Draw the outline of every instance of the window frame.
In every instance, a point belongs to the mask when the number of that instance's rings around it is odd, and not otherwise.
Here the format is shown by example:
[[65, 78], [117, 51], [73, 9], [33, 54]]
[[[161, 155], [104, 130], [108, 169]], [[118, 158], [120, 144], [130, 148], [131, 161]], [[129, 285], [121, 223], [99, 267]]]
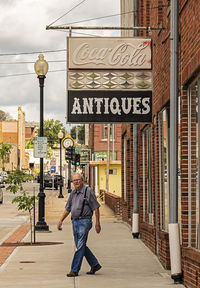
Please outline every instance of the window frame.
[[[166, 232], [168, 232], [169, 217], [169, 134], [170, 136], [169, 129], [169, 107], [165, 105], [164, 109], [161, 110], [158, 115], [158, 122], [159, 152], [159, 174], [160, 192], [160, 229]], [[164, 127], [163, 123], [165, 122], [165, 133], [164, 131]], [[167, 173], [165, 178], [165, 169]], [[167, 119], [163, 119], [163, 114], [165, 118]], [[164, 115], [164, 111], [167, 115]], [[166, 141], [166, 143], [163, 142]]]
[[152, 127], [151, 125], [147, 125], [142, 131], [142, 173], [143, 193], [143, 220], [144, 222], [148, 222], [149, 224], [153, 224], [153, 206], [152, 185], [152, 137], [151, 139], [152, 131]]

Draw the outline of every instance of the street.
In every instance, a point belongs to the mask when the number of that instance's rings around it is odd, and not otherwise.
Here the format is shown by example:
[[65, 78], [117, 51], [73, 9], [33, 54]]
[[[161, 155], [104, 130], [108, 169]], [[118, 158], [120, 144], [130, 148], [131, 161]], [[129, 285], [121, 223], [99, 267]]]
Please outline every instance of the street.
[[[29, 217], [28, 212], [20, 211], [18, 211], [17, 206], [17, 204], [13, 203], [12, 204], [12, 200], [16, 195], [6, 190], [7, 185], [6, 183], [6, 186], [3, 190], [3, 204], [0, 204], [0, 244], [12, 233], [21, 225], [26, 222], [29, 221]], [[23, 185], [26, 190], [29, 191], [30, 195], [34, 193], [34, 188], [35, 190], [35, 195], [37, 196], [39, 189], [39, 184], [35, 182], [27, 182], [23, 184]], [[45, 199], [47, 203], [47, 201], [51, 201], [53, 197], [58, 191], [59, 190], [46, 189], [45, 191], [46, 197]], [[36, 220], [37, 218], [37, 210], [36, 212]], [[37, 208], [37, 202], [36, 204], [36, 210]]]

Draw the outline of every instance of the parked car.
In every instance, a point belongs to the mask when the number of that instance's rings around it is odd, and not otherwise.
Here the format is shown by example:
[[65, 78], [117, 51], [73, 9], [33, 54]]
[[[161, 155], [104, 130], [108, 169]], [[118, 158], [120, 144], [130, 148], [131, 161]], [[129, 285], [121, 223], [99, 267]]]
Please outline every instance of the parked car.
[[0, 187], [0, 204], [4, 203], [3, 202], [3, 189], [1, 189], [5, 187], [5, 186], [1, 184]]
[[4, 183], [3, 176], [2, 177], [0, 173], [0, 185]]
[[63, 186], [64, 184], [64, 177], [60, 175], [56, 174], [54, 175], [54, 179], [56, 179], [58, 185], [61, 186], [59, 185]]
[[53, 175], [46, 174], [45, 176], [44, 174], [44, 188], [48, 187], [51, 188], [55, 188], [57, 190], [58, 188], [58, 184], [59, 186], [58, 182], [58, 178]]
[[2, 171], [0, 174], [3, 178], [3, 182], [6, 183], [6, 182], [8, 175], [6, 171]]

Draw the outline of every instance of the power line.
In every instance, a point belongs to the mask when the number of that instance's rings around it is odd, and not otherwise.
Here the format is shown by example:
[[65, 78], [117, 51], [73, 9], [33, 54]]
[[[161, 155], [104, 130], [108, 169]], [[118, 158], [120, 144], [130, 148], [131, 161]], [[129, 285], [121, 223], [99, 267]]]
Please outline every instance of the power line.
[[79, 23], [91, 21], [96, 20], [108, 18], [119, 16], [132, 13], [137, 12], [135, 11], [137, 10], [133, 11], [126, 12], [115, 14], [104, 16], [97, 17], [95, 18], [91, 18], [83, 20], [73, 22], [65, 24], [61, 24], [57, 26], [67, 25], [70, 25]]
[[[29, 73], [22, 73], [14, 74], [4, 75], [0, 75], [0, 78], [13, 77], [20, 76], [35, 75], [37, 74], [32, 72], [31, 72]], [[61, 69], [59, 70], [54, 70], [48, 71], [48, 73], [61, 72], [66, 71], [64, 72], [68, 71], [65, 69]]]
[[53, 22], [52, 23], [47, 26], [49, 26], [53, 25], [53, 24], [68, 14], [73, 10], [85, 2], [87, 0], [84, 0], [82, 1], [73, 7], [68, 11]]
[[28, 55], [42, 53], [50, 53], [59, 52], [63, 52], [67, 50], [65, 49], [61, 49], [57, 50], [47, 50], [39, 51], [27, 52], [11, 53], [0, 53], [0, 56], [13, 56], [24, 55]]
[[[36, 62], [34, 61], [29, 61], [31, 62], [27, 61], [21, 61], [19, 62], [0, 62], [0, 65], [5, 65], [20, 64], [33, 64]], [[51, 63], [49, 62], [54, 63], [58, 63], [56, 62], [61, 63], [66, 62], [66, 60], [51, 60], [49, 61], [48, 59], [48, 63]]]
[[[59, 26], [75, 24], [85, 22], [96, 20], [108, 18], [119, 16], [121, 16], [127, 14], [134, 13], [138, 12], [138, 10], [134, 10], [132, 11], [119, 13], [117, 14], [113, 14], [105, 16], [103, 16], [92, 18], [87, 19], [73, 22], [65, 24], [61, 24], [57, 26]], [[151, 9], [149, 10], [157, 9], [161, 9], [167, 7], [169, 7], [169, 5], [163, 5], [159, 6], [154, 6], [148, 9]], [[58, 20], [62, 18], [64, 16], [69, 12], [71, 11], [69, 11], [66, 13], [58, 19], [46, 27], [52, 26], [51, 25], [53, 24]], [[81, 1], [80, 5], [82, 3]], [[144, 6], [141, 7], [144, 8]]]
[[[61, 49], [57, 50], [48, 50], [38, 51], [28, 52], [10, 53], [0, 53], [0, 56], [13, 56], [24, 55], [28, 55], [42, 53], [52, 53], [61, 52], [65, 52], [68, 50], [64, 49]], [[125, 14], [133, 13], [138, 11], [139, 10], [135, 10], [133, 11], [116, 14], [99, 17], [86, 20], [82, 20], [77, 22], [72, 22], [75, 23], [79, 23], [87, 21], [89, 21], [106, 18], [109, 17], [114, 17], [118, 15], [119, 16]], [[48, 27], [53, 24], [58, 20], [62, 18], [65, 14], [66, 15], [74, 9], [79, 5], [86, 1], [87, 0], [84, 0], [70, 10], [62, 16], [47, 26]], [[84, 33], [78, 32], [74, 32], [73, 30], [73, 33], [91, 36], [101, 37], [102, 36], [97, 36], [93, 34]], [[168, 5], [161, 5], [160, 7], [158, 6], [151, 7], [150, 10], [155, 9], [169, 7]], [[67, 33], [65, 31], [57, 29], [55, 31]], [[62, 25], [66, 25], [68, 24], [64, 24]], [[72, 24], [71, 22], [70, 24]], [[60, 24], [59, 26], [61, 26]]]

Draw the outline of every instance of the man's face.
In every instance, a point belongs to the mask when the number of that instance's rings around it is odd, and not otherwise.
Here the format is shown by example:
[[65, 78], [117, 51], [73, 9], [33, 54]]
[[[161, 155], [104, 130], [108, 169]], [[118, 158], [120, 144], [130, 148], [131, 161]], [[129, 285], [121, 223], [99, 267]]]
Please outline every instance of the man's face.
[[80, 191], [83, 185], [83, 182], [80, 176], [78, 175], [74, 175], [73, 178], [73, 184], [76, 190], [79, 191]]

